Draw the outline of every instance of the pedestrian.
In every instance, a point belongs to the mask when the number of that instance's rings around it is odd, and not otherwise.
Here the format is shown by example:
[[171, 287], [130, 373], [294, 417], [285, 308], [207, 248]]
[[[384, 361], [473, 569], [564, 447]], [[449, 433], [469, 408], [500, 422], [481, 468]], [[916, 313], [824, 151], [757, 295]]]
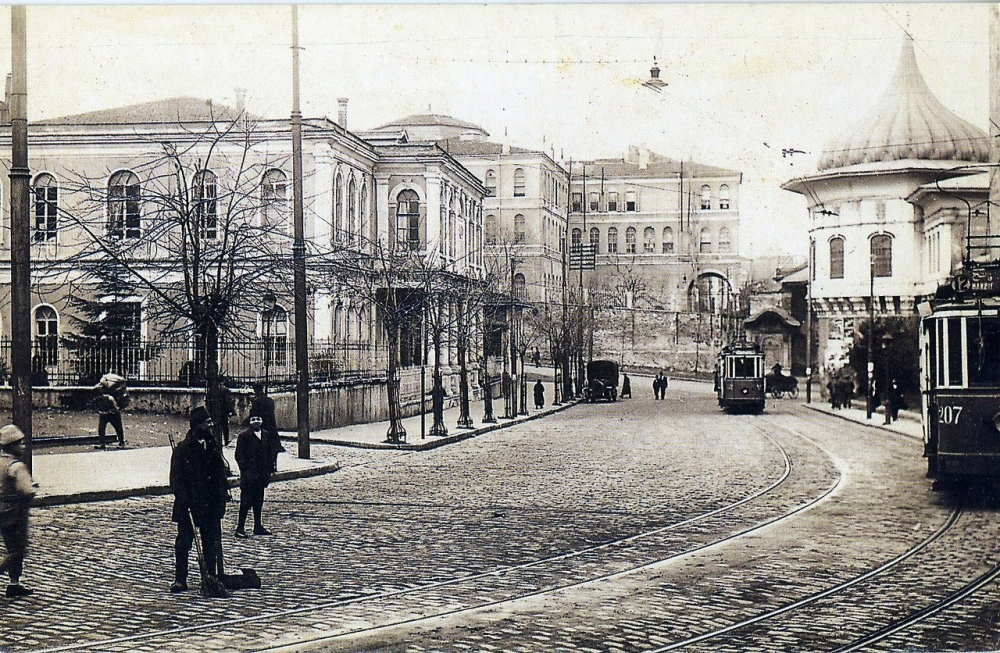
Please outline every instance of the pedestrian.
[[218, 578], [223, 574], [221, 534], [221, 523], [229, 496], [227, 477], [229, 470], [215, 438], [212, 419], [206, 408], [199, 406], [192, 410], [189, 419], [190, 429], [185, 438], [174, 448], [170, 465], [170, 486], [175, 496], [171, 520], [176, 522], [178, 531], [175, 543], [175, 579], [169, 591], [176, 593], [187, 590], [188, 559], [197, 528], [201, 537], [204, 571]]
[[661, 372], [662, 376], [661, 385], [661, 399], [665, 400], [667, 391], [669, 386], [669, 378], [666, 374]]
[[99, 415], [98, 432], [99, 442], [98, 446], [101, 450], [106, 448], [106, 431], [109, 423], [116, 432], [119, 448], [125, 447], [121, 410], [118, 400], [108, 386], [99, 383], [96, 389], [98, 395], [94, 401], [94, 405]]
[[218, 441], [224, 446], [230, 446], [230, 440], [229, 417], [235, 414], [232, 395], [223, 378], [219, 375], [209, 389], [206, 405], [213, 420], [217, 432], [216, 436]]
[[263, 419], [262, 430], [266, 438], [267, 447], [272, 465], [272, 472], [277, 470], [277, 458], [279, 453], [286, 451], [281, 444], [276, 423], [274, 400], [269, 397], [261, 384], [257, 383], [252, 385], [253, 393], [250, 412], [256, 414]]
[[660, 390], [661, 386], [659, 373], [654, 378], [653, 383], [654, 397], [655, 401], [660, 399]]
[[837, 379], [831, 376], [826, 385], [830, 403], [831, 403], [831, 409], [837, 409], [840, 407], [839, 396], [839, 388]]
[[532, 359], [533, 364], [536, 368], [540, 366], [540, 353], [536, 345], [533, 352]]
[[544, 387], [541, 380], [537, 379], [533, 388], [535, 408], [539, 409], [543, 408], [544, 404]]
[[21, 459], [24, 454], [24, 435], [17, 426], [10, 424], [0, 428], [0, 531], [7, 553], [0, 561], [0, 573], [7, 572], [10, 581], [6, 589], [6, 597], [11, 598], [31, 595], [33, 591], [23, 587], [20, 583], [28, 541], [29, 509], [36, 487], [27, 466]]
[[632, 398], [631, 388], [631, 384], [628, 375], [623, 373], [623, 377], [622, 388], [621, 394], [622, 398], [627, 397]]
[[262, 525], [261, 517], [265, 491], [271, 480], [272, 466], [263, 431], [263, 420], [261, 416], [251, 412], [249, 420], [250, 427], [238, 435], [235, 456], [240, 472], [240, 502], [238, 522], [235, 535], [241, 538], [246, 538], [245, 525], [247, 514], [253, 508], [254, 524], [253, 534], [266, 536], [272, 533]]

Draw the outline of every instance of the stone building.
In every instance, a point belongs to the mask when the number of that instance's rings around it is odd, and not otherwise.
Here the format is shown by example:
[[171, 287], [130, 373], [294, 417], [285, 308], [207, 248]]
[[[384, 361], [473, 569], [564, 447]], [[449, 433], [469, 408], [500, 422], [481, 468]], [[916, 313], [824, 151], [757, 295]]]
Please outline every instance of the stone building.
[[928, 87], [918, 67], [911, 39], [904, 41], [896, 69], [879, 101], [848, 131], [827, 143], [815, 173], [786, 182], [782, 187], [805, 197], [809, 213], [811, 295], [816, 324], [818, 348], [814, 360], [821, 371], [842, 367], [860, 322], [868, 319], [871, 306], [877, 319], [886, 316], [914, 316], [921, 297], [931, 295], [961, 262], [966, 252], [966, 227], [971, 226], [973, 234], [984, 234], [988, 231], [987, 179], [980, 164], [988, 162], [989, 144], [985, 132], [950, 112]]
[[584, 272], [583, 285], [610, 296], [613, 302], [625, 305], [633, 304], [668, 310], [722, 313], [733, 305], [735, 293], [748, 280], [748, 268], [739, 255], [739, 212], [741, 172], [703, 164], [671, 159], [638, 147], [631, 147], [624, 158], [573, 162], [569, 220], [570, 250], [591, 248], [595, 255], [595, 270]]

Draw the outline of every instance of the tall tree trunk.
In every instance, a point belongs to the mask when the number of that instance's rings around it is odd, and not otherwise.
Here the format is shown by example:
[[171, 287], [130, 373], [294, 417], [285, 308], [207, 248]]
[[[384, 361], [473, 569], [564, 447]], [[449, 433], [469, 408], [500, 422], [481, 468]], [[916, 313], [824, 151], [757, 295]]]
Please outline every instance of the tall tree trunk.
[[399, 362], [399, 330], [397, 316], [398, 306], [394, 288], [389, 290], [389, 297], [387, 311], [390, 317], [387, 321], [387, 348], [388, 352], [387, 371], [387, 394], [389, 418], [389, 428], [387, 434], [388, 441], [394, 443], [401, 443], [406, 441], [406, 432], [401, 421], [400, 377]]
[[464, 312], [464, 304], [460, 302], [458, 308], [458, 330], [457, 334], [458, 358], [460, 370], [459, 388], [460, 392], [460, 413], [457, 424], [458, 428], [474, 428], [470, 414], [467, 360], [467, 354], [466, 350], [468, 334], [466, 332], [468, 322]]

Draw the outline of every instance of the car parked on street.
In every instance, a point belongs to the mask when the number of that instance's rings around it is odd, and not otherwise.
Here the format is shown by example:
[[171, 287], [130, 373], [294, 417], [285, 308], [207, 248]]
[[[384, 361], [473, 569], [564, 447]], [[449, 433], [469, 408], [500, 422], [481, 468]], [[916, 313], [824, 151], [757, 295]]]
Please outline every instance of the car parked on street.
[[585, 389], [585, 398], [592, 403], [599, 400], [616, 401], [618, 395], [619, 373], [618, 362], [606, 360], [595, 360], [587, 364], [587, 385]]

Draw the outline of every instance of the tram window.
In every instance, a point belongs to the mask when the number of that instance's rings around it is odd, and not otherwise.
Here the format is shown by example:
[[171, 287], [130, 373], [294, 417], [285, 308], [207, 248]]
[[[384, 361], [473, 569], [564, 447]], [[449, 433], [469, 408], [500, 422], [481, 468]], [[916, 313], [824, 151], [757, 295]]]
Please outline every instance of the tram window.
[[942, 372], [938, 370], [939, 360], [938, 352], [937, 327], [937, 321], [927, 321], [926, 325], [927, 359], [926, 363], [927, 367], [927, 377], [932, 387], [939, 385]]
[[993, 318], [982, 318], [970, 317], [966, 319], [968, 356], [969, 387], [1000, 386], [1000, 320]]
[[952, 386], [961, 386], [963, 383], [963, 373], [962, 366], [963, 360], [961, 322], [961, 318], [948, 318], [948, 330], [947, 334], [948, 342], [948, 361], [949, 381], [947, 385]]
[[735, 378], [747, 378], [755, 376], [755, 359], [748, 357], [734, 357], [730, 359], [731, 363], [731, 376]]

